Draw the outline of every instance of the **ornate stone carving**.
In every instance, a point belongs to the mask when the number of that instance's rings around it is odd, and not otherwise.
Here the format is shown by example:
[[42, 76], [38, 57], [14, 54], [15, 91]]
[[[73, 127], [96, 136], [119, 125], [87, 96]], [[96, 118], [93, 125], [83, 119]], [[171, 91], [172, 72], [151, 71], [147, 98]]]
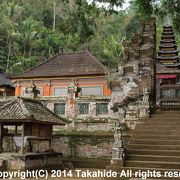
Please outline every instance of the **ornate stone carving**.
[[37, 94], [40, 94], [40, 92], [37, 88], [36, 90], [36, 84], [35, 86], [34, 81], [31, 80], [31, 87], [27, 88], [25, 88], [25, 93], [27, 93], [31, 98], [35, 98], [39, 95]]
[[149, 88], [145, 87], [143, 89], [143, 105], [149, 105], [149, 94], [148, 89]]
[[123, 145], [122, 137], [122, 133], [121, 131], [123, 127], [122, 126], [118, 126], [115, 128], [114, 141], [112, 150], [112, 154], [111, 165], [115, 165], [119, 164], [117, 165], [123, 166], [124, 162], [125, 155]]
[[149, 94], [148, 89], [149, 88], [145, 87], [143, 89], [143, 95], [141, 103], [140, 101], [139, 110], [140, 108], [139, 117], [142, 118], [149, 117], [149, 107], [150, 109], [149, 102]]

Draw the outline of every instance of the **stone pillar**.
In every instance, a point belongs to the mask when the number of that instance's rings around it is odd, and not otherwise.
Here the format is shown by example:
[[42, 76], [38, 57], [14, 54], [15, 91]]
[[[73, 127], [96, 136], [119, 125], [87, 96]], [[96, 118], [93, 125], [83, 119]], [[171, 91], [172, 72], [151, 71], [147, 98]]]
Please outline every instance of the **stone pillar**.
[[51, 82], [49, 80], [49, 83], [48, 81], [44, 87], [44, 94], [42, 95], [47, 96], [51, 96]]

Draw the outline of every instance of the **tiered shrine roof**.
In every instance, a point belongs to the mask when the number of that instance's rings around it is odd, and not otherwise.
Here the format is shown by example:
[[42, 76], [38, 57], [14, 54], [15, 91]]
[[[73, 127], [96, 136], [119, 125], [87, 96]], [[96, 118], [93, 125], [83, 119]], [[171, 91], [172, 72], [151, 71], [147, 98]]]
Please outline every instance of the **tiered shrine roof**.
[[163, 28], [163, 32], [161, 38], [159, 49], [157, 60], [159, 64], [160, 65], [171, 68], [175, 68], [179, 69], [180, 68], [180, 64], [179, 59], [180, 59], [178, 55], [179, 51], [178, 52], [177, 47], [173, 30], [172, 26], [164, 26]]

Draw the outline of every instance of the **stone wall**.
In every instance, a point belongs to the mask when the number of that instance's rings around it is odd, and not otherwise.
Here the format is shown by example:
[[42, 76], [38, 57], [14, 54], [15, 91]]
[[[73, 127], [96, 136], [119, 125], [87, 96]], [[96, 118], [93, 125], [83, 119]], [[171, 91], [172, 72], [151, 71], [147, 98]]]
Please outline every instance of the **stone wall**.
[[18, 154], [11, 156], [11, 154], [8, 160], [4, 160], [6, 161], [6, 170], [30, 170], [45, 169], [49, 170], [54, 169], [62, 169], [63, 165], [62, 158], [62, 154], [60, 153], [45, 153], [41, 154], [29, 155], [24, 155], [20, 154], [19, 156]]
[[[85, 132], [82, 133], [82, 131], [78, 133], [78, 132], [74, 131], [76, 132], [67, 132], [63, 134], [63, 133], [60, 135], [56, 135], [53, 139], [52, 146], [54, 151], [56, 152], [63, 153], [63, 156], [66, 157], [88, 158], [108, 158], [108, 160], [111, 156], [113, 139], [113, 133], [101, 132], [103, 133], [97, 132], [89, 133], [89, 134]], [[42, 141], [44, 142], [37, 143], [38, 142], [33, 142], [32, 144], [33, 148], [33, 152], [43, 152], [48, 150], [49, 148], [49, 142]], [[9, 152], [13, 150], [14, 151], [15, 151], [15, 147], [14, 142], [12, 146], [12, 143], [11, 138], [5, 138], [3, 141], [3, 150]]]
[[95, 137], [97, 136], [91, 137], [74, 137], [70, 136], [72, 137], [63, 137], [55, 138], [54, 141], [54, 150], [60, 152], [62, 152], [65, 157], [71, 157], [90, 158], [109, 158], [111, 157], [112, 147], [113, 138], [112, 137], [106, 138], [108, 137]]
[[134, 129], [137, 123], [140, 118], [145, 118], [149, 117], [149, 111], [152, 105], [155, 100], [155, 73], [156, 51], [156, 32], [155, 19], [153, 19], [143, 24], [140, 32], [135, 34], [130, 41], [124, 43], [125, 49], [125, 62], [120, 65], [117, 70], [111, 70], [107, 78], [112, 90], [110, 105], [114, 112], [122, 123], [125, 123], [129, 128]]

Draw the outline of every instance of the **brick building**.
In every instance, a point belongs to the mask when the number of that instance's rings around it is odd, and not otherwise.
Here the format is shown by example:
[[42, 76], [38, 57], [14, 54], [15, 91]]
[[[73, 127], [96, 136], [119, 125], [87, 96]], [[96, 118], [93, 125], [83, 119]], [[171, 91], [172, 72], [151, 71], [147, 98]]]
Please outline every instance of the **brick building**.
[[[106, 69], [88, 50], [83, 52], [67, 53], [62, 53], [55, 56], [45, 61], [31, 69], [26, 71], [22, 74], [15, 76], [12, 79], [15, 85], [15, 95], [18, 96], [24, 97], [28, 96], [27, 92], [27, 88], [31, 87], [33, 81], [39, 91], [38, 98], [46, 104], [48, 108], [60, 115], [63, 115], [69, 117], [73, 117], [79, 114], [86, 115], [90, 114], [95, 117], [98, 114], [108, 114], [108, 106], [109, 96], [111, 95], [111, 91], [108, 86], [106, 80]], [[68, 88], [74, 82], [80, 91], [76, 93], [75, 102], [68, 104], [69, 95]], [[94, 112], [95, 105], [98, 112]]]

